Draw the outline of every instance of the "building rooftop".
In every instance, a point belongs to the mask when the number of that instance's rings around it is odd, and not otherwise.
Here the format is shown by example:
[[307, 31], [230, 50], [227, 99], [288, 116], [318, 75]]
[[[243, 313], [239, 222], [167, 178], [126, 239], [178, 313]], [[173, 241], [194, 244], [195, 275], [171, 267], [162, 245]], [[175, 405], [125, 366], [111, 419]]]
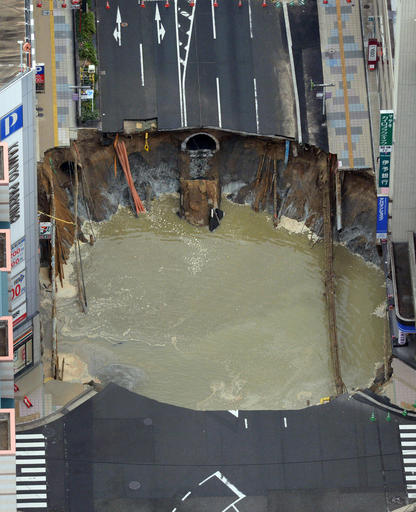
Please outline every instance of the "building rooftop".
[[20, 62], [20, 49], [17, 41], [21, 40], [24, 41], [26, 34], [26, 25], [25, 0], [1, 0], [0, 3], [1, 12], [0, 16], [2, 35], [0, 39], [0, 86], [5, 85], [18, 74]]

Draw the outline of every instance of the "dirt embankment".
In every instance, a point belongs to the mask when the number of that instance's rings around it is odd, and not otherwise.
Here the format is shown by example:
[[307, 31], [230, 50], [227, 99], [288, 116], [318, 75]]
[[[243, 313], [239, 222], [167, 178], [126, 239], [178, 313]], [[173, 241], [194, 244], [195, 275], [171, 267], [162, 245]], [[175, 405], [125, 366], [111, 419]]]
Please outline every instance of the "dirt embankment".
[[[219, 177], [222, 190], [231, 200], [240, 203], [248, 203], [257, 209], [273, 212], [273, 193], [272, 179], [274, 159], [277, 163], [277, 208], [285, 216], [304, 222], [311, 230], [320, 235], [322, 228], [322, 198], [318, 188], [319, 172], [318, 161], [327, 156], [319, 150], [312, 147], [302, 148], [292, 144], [287, 168], [283, 165], [285, 141], [273, 142], [256, 137], [247, 137], [211, 130], [204, 130], [218, 140], [220, 148], [209, 160], [205, 174], [206, 178]], [[117, 209], [119, 205], [130, 205], [130, 196], [124, 173], [118, 165], [115, 173], [114, 158], [115, 153], [111, 139], [103, 139], [102, 135], [93, 130], [80, 130], [77, 145], [80, 156], [79, 164], [80, 190], [79, 213], [82, 221], [90, 217], [94, 220], [99, 221], [109, 218]], [[180, 178], [191, 179], [190, 158], [188, 153], [181, 151], [181, 144], [193, 132], [155, 133], [150, 136], [150, 151], [145, 151], [143, 134], [123, 138], [126, 144], [133, 178], [140, 197], [147, 200], [164, 193], [178, 192]], [[335, 240], [345, 243], [354, 252], [375, 263], [379, 262], [375, 244], [376, 206], [376, 195], [373, 176], [365, 174], [345, 173], [342, 185], [342, 202], [343, 230], [335, 235]], [[39, 209], [50, 214], [50, 178], [55, 182], [56, 216], [67, 221], [73, 221], [73, 202], [72, 187], [75, 152], [73, 147], [52, 149], [45, 154], [44, 163], [39, 165]], [[60, 260], [64, 261], [73, 242], [74, 234], [73, 225], [57, 222]]]

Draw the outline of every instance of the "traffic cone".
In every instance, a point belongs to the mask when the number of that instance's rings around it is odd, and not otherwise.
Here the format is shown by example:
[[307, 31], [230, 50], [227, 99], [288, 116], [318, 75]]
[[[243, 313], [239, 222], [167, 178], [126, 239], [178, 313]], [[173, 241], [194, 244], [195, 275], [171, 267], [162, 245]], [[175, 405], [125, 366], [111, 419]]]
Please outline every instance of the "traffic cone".
[[323, 4], [326, 4], [324, 5], [328, 4], [328, 0], [323, 0]]
[[37, 3], [37, 7], [41, 8], [42, 6], [42, 2], [39, 0]]
[[374, 422], [376, 421], [376, 417], [374, 411], [373, 411], [370, 418], [370, 421]]
[[267, 4], [266, 0], [263, 0], [262, 7], [266, 7], [267, 5]]
[[242, 0], [239, 0], [238, 5], [238, 7], [242, 7]]
[[408, 412], [405, 408], [402, 412], [402, 414], [405, 418], [408, 414]]
[[167, 0], [165, 4], [165, 8], [169, 8], [170, 6], [169, 0]]
[[109, 1], [107, 0], [106, 3], [106, 5], [105, 7], [108, 11], [110, 8]]
[[141, 5], [142, 8], [145, 8], [146, 7], [145, 4], [144, 0], [142, 0]]
[[219, 5], [217, 1], [218, 0], [214, 0], [213, 5], [215, 6], [213, 7], [218, 7]]
[[67, 6], [67, 5], [64, 1], [62, 4], [62, 8], [66, 8]]
[[195, 2], [193, 1], [189, 1], [189, 3], [190, 7], [194, 7], [195, 6]]
[[389, 422], [391, 421], [391, 416], [389, 411], [386, 417], [386, 421]]

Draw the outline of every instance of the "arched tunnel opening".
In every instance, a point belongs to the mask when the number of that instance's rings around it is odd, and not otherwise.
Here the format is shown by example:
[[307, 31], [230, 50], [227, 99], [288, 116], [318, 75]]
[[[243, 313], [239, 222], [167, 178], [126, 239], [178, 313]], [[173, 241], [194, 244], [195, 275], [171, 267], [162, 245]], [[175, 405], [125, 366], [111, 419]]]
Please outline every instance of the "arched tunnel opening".
[[215, 138], [208, 134], [204, 133], [198, 133], [191, 136], [185, 140], [185, 149], [188, 151], [194, 151], [203, 150], [216, 151], [219, 149], [219, 145]]

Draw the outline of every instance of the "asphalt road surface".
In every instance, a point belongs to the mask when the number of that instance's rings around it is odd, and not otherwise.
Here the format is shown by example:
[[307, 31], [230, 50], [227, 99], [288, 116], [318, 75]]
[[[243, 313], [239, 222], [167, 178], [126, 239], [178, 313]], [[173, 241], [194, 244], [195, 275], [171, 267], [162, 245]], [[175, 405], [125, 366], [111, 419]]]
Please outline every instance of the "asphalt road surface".
[[[400, 432], [409, 444], [416, 445], [409, 430], [399, 430], [399, 424], [410, 423], [394, 413], [390, 422], [386, 421], [384, 411], [344, 396], [327, 405], [310, 407], [299, 411], [229, 411], [211, 412], [193, 411], [156, 402], [111, 384], [95, 396], [58, 420], [28, 434], [44, 436], [46, 444], [47, 495], [48, 511], [83, 512], [190, 512], [330, 512], [343, 510], [358, 512], [393, 510], [407, 503], [400, 439]], [[377, 421], [369, 420], [374, 409]]]
[[293, 76], [291, 70], [287, 36], [289, 28], [291, 35], [303, 141], [326, 146], [326, 133], [321, 124], [321, 102], [309, 88], [311, 78], [318, 83], [322, 81], [320, 46], [316, 2], [307, 1], [305, 5], [289, 6], [286, 22], [282, 6], [262, 8], [260, 0], [243, 0], [242, 7], [238, 7], [238, 0], [219, 0], [219, 7], [214, 8], [212, 0], [197, 0], [193, 7], [185, 0], [171, 0], [169, 8], [164, 8], [165, 0], [146, 2], [146, 8], [142, 8], [137, 0], [110, 0], [110, 9], [105, 9], [105, 2], [97, 2], [98, 36], [102, 125], [103, 132], [115, 132], [123, 130], [123, 120], [156, 120], [161, 131], [186, 127], [216, 127], [254, 134], [280, 135], [299, 139]]

